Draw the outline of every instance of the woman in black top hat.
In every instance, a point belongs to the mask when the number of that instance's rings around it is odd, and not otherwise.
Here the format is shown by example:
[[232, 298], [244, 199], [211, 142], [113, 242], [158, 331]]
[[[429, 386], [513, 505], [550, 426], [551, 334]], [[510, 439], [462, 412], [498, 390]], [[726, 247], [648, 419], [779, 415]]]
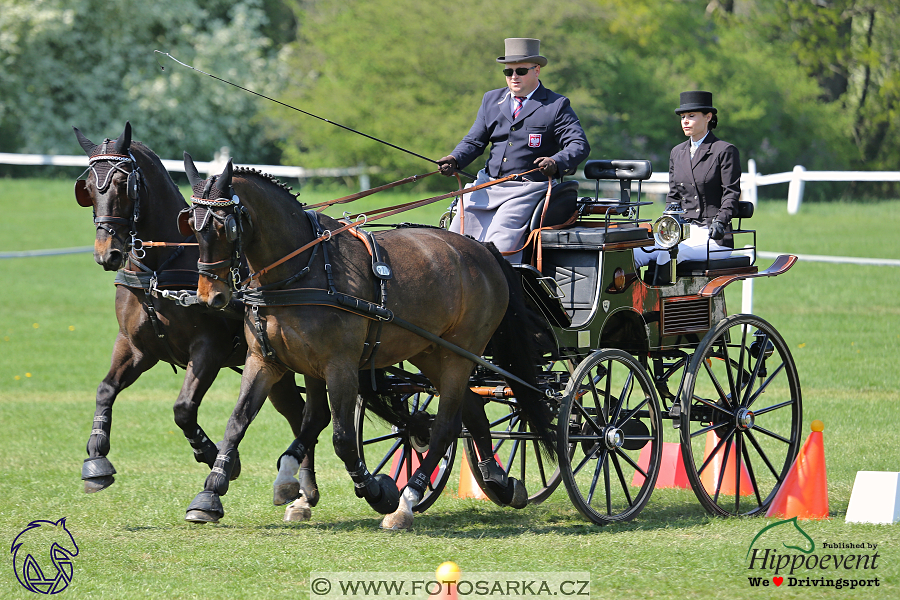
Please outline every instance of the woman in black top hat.
[[[667, 203], [679, 203], [685, 212], [681, 217], [691, 224], [691, 237], [679, 244], [677, 259], [678, 263], [688, 260], [707, 260], [707, 251], [733, 249], [733, 240], [730, 234], [732, 217], [736, 214], [741, 193], [740, 183], [741, 171], [739, 153], [735, 146], [716, 137], [711, 131], [717, 126], [717, 109], [712, 106], [712, 93], [704, 91], [689, 91], [680, 93], [680, 106], [674, 112], [680, 116], [682, 130], [689, 139], [673, 148], [670, 155], [669, 168], [670, 191], [667, 196]], [[658, 250], [647, 252], [638, 249], [635, 253], [636, 266], [644, 266], [651, 263], [666, 264], [670, 258], [668, 251]], [[728, 257], [729, 252], [717, 252], [711, 256], [716, 259]]]

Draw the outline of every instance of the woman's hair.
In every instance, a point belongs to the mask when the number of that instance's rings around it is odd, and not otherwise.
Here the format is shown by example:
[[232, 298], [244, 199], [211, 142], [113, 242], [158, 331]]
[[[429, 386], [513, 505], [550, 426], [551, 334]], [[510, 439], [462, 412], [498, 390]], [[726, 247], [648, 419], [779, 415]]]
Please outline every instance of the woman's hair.
[[708, 128], [710, 130], [712, 130], [716, 128], [718, 119], [717, 118], [717, 114], [713, 112], [711, 120], [709, 121]]

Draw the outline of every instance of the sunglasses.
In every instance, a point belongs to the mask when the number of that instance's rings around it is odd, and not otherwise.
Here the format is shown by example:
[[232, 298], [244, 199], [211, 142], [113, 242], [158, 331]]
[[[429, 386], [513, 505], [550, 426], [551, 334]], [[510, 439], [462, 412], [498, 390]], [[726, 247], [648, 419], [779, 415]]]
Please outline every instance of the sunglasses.
[[507, 77], [511, 77], [514, 73], [520, 76], [525, 76], [531, 70], [536, 68], [536, 65], [528, 68], [523, 67], [515, 68], [517, 69], [507, 68], [502, 70], [503, 74]]

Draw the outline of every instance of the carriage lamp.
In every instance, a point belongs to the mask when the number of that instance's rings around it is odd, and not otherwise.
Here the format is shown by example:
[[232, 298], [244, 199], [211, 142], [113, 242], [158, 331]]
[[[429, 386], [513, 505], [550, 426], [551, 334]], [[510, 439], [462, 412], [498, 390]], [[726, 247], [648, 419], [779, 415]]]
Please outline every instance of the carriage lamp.
[[663, 249], [670, 249], [676, 247], [680, 242], [689, 237], [689, 224], [684, 221], [681, 216], [685, 212], [678, 203], [673, 203], [668, 205], [664, 212], [655, 222], [653, 226], [654, 238], [657, 246]]
[[654, 223], [652, 229], [657, 247], [668, 250], [670, 255], [671, 272], [669, 281], [673, 283], [676, 279], [676, 270], [678, 247], [679, 243], [690, 236], [690, 225], [683, 220], [682, 215], [685, 211], [678, 203], [670, 203], [662, 214]]

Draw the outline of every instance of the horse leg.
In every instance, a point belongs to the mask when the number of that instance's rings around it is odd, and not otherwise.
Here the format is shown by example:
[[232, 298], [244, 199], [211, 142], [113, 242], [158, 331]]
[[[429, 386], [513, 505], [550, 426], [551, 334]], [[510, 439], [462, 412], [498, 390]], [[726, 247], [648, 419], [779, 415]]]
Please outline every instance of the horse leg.
[[[201, 350], [192, 354], [191, 358], [187, 366], [184, 381], [173, 409], [175, 422], [180, 427], [193, 450], [194, 457], [197, 462], [206, 464], [209, 468], [213, 467], [219, 450], [198, 424], [198, 412], [202, 399], [214, 381], [219, 372], [219, 362], [206, 359], [207, 353]], [[239, 464], [232, 470], [231, 479], [236, 479], [240, 472]]]
[[[305, 404], [295, 383], [293, 374], [287, 375], [274, 385], [269, 395], [272, 405], [288, 420], [296, 439], [279, 458], [277, 462], [278, 474], [273, 486], [273, 504], [282, 505], [299, 498], [310, 506], [315, 506], [320, 498], [315, 477], [314, 464], [314, 443], [308, 447], [302, 445], [300, 440], [305, 414]], [[322, 428], [327, 425], [327, 404], [324, 381], [306, 377], [307, 396], [320, 398], [316, 402], [324, 402], [326, 416]], [[305, 456], [299, 451], [301, 446], [306, 449]]]
[[[414, 519], [412, 508], [418, 503], [426, 491], [430, 476], [448, 448], [460, 434], [463, 418], [461, 410], [462, 400], [469, 394], [473, 395], [468, 389], [468, 380], [472, 367], [470, 362], [454, 355], [444, 355], [442, 363], [436, 365], [425, 363], [417, 365], [431, 381], [436, 382], [441, 395], [437, 413], [432, 424], [429, 450], [404, 489], [397, 510], [382, 519], [381, 528], [388, 530], [397, 530], [410, 529]], [[485, 427], [487, 420], [485, 415]]]
[[242, 378], [240, 394], [234, 410], [227, 424], [224, 438], [219, 446], [217, 456], [211, 471], [206, 480], [203, 491], [199, 493], [188, 507], [185, 520], [198, 523], [216, 522], [225, 515], [220, 498], [227, 493], [232, 473], [238, 460], [238, 446], [250, 424], [259, 412], [272, 386], [284, 376], [284, 368], [263, 361], [252, 354], [248, 359]]
[[157, 360], [145, 354], [136, 355], [127, 339], [119, 332], [114, 344], [110, 370], [97, 388], [95, 413], [91, 433], [86, 447], [88, 458], [83, 462], [82, 473], [85, 493], [92, 493], [102, 490], [113, 484], [116, 471], [107, 457], [110, 450], [111, 420], [111, 411], [118, 394], [136, 381], [139, 376], [154, 365]]
[[358, 372], [355, 364], [349, 365], [331, 363], [328, 368], [326, 374], [331, 409], [333, 430], [333, 442], [336, 454], [343, 462], [354, 484], [356, 497], [365, 499], [373, 509], [382, 514], [389, 514], [397, 509], [400, 494], [394, 481], [389, 475], [383, 473], [373, 477], [359, 456], [353, 417], [358, 395]]
[[484, 401], [471, 391], [467, 390], [467, 396], [462, 411], [462, 417], [473, 440], [480, 459], [477, 465], [483, 480], [491, 489], [503, 505], [519, 509], [524, 508], [528, 501], [528, 494], [525, 484], [516, 478], [507, 475], [494, 456], [490, 432], [489, 420], [486, 415]]

